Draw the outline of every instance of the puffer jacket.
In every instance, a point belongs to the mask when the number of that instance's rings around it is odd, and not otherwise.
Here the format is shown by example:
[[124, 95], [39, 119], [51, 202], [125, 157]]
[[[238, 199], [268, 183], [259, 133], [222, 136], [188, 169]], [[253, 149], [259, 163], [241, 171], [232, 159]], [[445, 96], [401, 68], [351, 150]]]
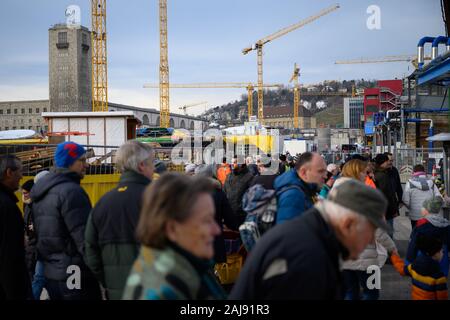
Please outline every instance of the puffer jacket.
[[407, 181], [403, 195], [403, 202], [409, 210], [409, 215], [411, 220], [416, 221], [422, 218], [421, 211], [423, 206], [423, 202], [434, 195], [439, 197], [440, 193], [439, 190], [432, 180], [427, 178], [426, 174], [423, 172], [419, 172], [414, 174], [412, 178]]
[[83, 260], [84, 248], [84, 236], [86, 223], [91, 209], [91, 204], [88, 196], [80, 185], [81, 178], [75, 173], [62, 169], [56, 169], [44, 177], [32, 187], [31, 195], [33, 206], [35, 229], [37, 237], [37, 251], [44, 264], [45, 278], [53, 280], [66, 280], [68, 276], [67, 268], [72, 265], [79, 266], [82, 274], [91, 275]]
[[89, 217], [86, 228], [85, 241], [86, 246], [85, 255], [85, 261], [98, 280], [106, 290], [107, 297], [112, 300], [121, 300], [124, 287], [131, 268], [139, 252], [140, 245], [136, 238], [135, 233], [141, 210], [144, 191], [151, 181], [143, 175], [130, 171], [126, 171], [122, 175], [117, 186], [102, 197], [93, 209]]
[[377, 243], [382, 246], [390, 253], [396, 250], [396, 246], [394, 242], [386, 232], [381, 229], [377, 229], [375, 235], [375, 243], [368, 245], [360, 255], [357, 260], [349, 260], [344, 262], [342, 266], [343, 270], [351, 270], [366, 271], [368, 267], [372, 265], [376, 265], [380, 267], [384, 264], [384, 261], [380, 261], [380, 257], [377, 249]]
[[441, 270], [445, 276], [448, 276], [449, 268], [449, 263], [448, 252], [450, 252], [450, 223], [448, 220], [437, 214], [428, 214], [423, 218], [417, 221], [416, 228], [413, 229], [408, 247], [405, 263], [407, 265], [411, 263], [415, 260], [417, 256], [422, 254], [417, 247], [417, 239], [419, 234], [423, 234], [430, 237], [435, 237], [441, 239], [443, 246], [443, 251], [444, 253], [440, 263]]

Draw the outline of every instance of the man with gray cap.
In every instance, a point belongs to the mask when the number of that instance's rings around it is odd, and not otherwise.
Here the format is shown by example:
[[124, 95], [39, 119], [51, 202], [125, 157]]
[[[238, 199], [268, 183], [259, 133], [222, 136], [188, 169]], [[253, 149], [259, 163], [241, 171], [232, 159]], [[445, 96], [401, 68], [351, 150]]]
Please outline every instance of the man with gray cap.
[[373, 241], [376, 228], [390, 229], [383, 218], [387, 207], [387, 201], [380, 191], [371, 188], [356, 180], [350, 180], [331, 190], [328, 199], [318, 203], [312, 208], [288, 223], [277, 225], [266, 233], [258, 242], [250, 255], [230, 296], [231, 299], [302, 299], [325, 300], [343, 299], [343, 295], [340, 265], [342, 260], [355, 260], [369, 243]]

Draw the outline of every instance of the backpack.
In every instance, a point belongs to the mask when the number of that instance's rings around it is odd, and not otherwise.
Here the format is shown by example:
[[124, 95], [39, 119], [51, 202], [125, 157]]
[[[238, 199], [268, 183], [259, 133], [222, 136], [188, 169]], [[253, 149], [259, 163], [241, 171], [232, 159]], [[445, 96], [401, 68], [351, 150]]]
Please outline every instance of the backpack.
[[284, 192], [292, 189], [296, 189], [303, 191], [301, 187], [296, 185], [291, 185], [283, 188], [279, 191], [265, 189], [262, 185], [256, 184], [247, 190], [243, 197], [242, 204], [242, 208], [247, 214], [244, 223], [239, 228], [239, 230], [242, 242], [247, 252], [250, 252], [259, 238], [272, 227], [276, 224], [277, 203], [277, 198]]

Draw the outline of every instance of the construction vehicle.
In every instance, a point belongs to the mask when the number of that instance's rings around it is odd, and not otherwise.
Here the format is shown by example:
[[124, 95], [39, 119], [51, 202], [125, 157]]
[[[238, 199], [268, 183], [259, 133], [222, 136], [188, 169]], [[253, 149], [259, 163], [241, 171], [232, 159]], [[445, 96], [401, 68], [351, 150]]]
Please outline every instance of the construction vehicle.
[[108, 111], [108, 92], [107, 69], [107, 43], [106, 20], [106, 0], [91, 0], [92, 33], [91, 35], [92, 49], [92, 112], [103, 112]]
[[331, 12], [338, 9], [339, 5], [337, 4], [323, 10], [317, 14], [299, 22], [283, 29], [257, 41], [254, 45], [243, 49], [242, 52], [245, 55], [251, 51], [256, 50], [257, 52], [258, 79], [258, 118], [261, 123], [264, 121], [263, 100], [263, 46], [269, 42], [279, 38], [287, 34], [288, 33], [306, 25]]
[[185, 105], [182, 107], [177, 108], [180, 110], [183, 110], [185, 116], [186, 114], [187, 116], [187, 109], [201, 105], [205, 105], [209, 102], [203, 101], [205, 102], [201, 102], [188, 105]]
[[[248, 92], [248, 118], [249, 120], [253, 113], [253, 93], [255, 85], [251, 83], [239, 82], [230, 82], [228, 83], [202, 83], [180, 84], [170, 84], [168, 88], [178, 88], [187, 89], [191, 88], [195, 89], [200, 88], [210, 89], [221, 88], [246, 88]], [[265, 84], [262, 88], [281, 88], [284, 86], [281, 84]], [[143, 88], [159, 88], [159, 84], [145, 84]]]

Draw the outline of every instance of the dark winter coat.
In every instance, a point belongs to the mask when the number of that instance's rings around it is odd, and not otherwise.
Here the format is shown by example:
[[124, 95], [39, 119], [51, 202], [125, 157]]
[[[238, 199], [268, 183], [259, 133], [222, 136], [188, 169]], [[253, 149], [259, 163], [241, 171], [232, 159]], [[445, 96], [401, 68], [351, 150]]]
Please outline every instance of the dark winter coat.
[[402, 201], [403, 195], [403, 188], [402, 188], [400, 176], [397, 168], [393, 167], [392, 168], [387, 170], [387, 172], [391, 181], [393, 189], [394, 189], [397, 199], [397, 201], [400, 203]]
[[31, 193], [37, 238], [37, 246], [38, 254], [44, 263], [45, 277], [52, 280], [66, 280], [68, 276], [67, 268], [72, 265], [80, 266], [81, 274], [88, 276], [91, 274], [85, 265], [83, 257], [84, 251], [84, 238], [85, 228], [91, 207], [90, 199], [80, 185], [80, 177], [75, 173], [61, 169], [57, 169], [46, 175], [33, 186]]
[[342, 299], [342, 283], [339, 265], [339, 259], [348, 256], [348, 252], [338, 241], [334, 231], [324, 219], [319, 211], [314, 208], [307, 211], [301, 216], [281, 225], [277, 225], [261, 237], [249, 256], [230, 295], [230, 299], [246, 300], [251, 299], [298, 299], [327, 300]]
[[25, 260], [24, 243], [24, 222], [21, 211], [17, 206], [18, 199], [11, 190], [0, 183], [0, 300], [25, 300], [29, 292], [30, 286]]
[[405, 263], [407, 265], [415, 260], [417, 256], [422, 254], [417, 247], [417, 237], [421, 234], [425, 235], [429, 237], [433, 237], [437, 238], [441, 240], [443, 244], [443, 250], [444, 254], [440, 262], [440, 266], [442, 273], [446, 276], [448, 276], [449, 268], [449, 263], [448, 252], [450, 252], [450, 222], [444, 218], [436, 214], [430, 214], [423, 218], [418, 220], [416, 226], [413, 230], [411, 234], [406, 258]]
[[286, 187], [294, 185], [300, 187], [287, 190], [279, 195], [277, 205], [277, 218], [276, 222], [277, 224], [294, 218], [300, 215], [304, 212], [313, 207], [317, 197], [317, 186], [314, 184], [309, 184], [300, 179], [296, 171], [294, 170], [290, 170], [276, 179], [274, 185], [276, 191], [279, 192]]
[[374, 173], [375, 177], [375, 182], [376, 186], [384, 195], [388, 201], [388, 207], [386, 213], [386, 219], [388, 220], [392, 219], [398, 215], [398, 205], [397, 196], [396, 196], [392, 181], [388, 174], [387, 170], [381, 169], [382, 168], [377, 168]]
[[86, 229], [85, 240], [86, 246], [85, 257], [86, 263], [107, 292], [108, 298], [112, 300], [121, 300], [126, 281], [132, 266], [139, 253], [139, 244], [134, 234], [139, 220], [145, 188], [150, 184], [150, 180], [144, 176], [134, 172], [129, 171], [123, 173], [116, 188], [105, 194], [94, 207], [89, 217]]
[[263, 175], [256, 176], [253, 178], [250, 184], [250, 187], [254, 185], [258, 184], [262, 185], [265, 189], [274, 190], [274, 185], [275, 179], [279, 176], [275, 174], [271, 175], [265, 174], [261, 174]]
[[36, 247], [37, 243], [37, 239], [34, 226], [34, 220], [32, 208], [32, 204], [26, 204], [24, 207], [24, 212], [25, 234], [25, 254], [28, 271], [31, 277], [30, 278], [34, 276], [37, 259], [37, 249]]
[[242, 208], [242, 199], [245, 192], [247, 191], [254, 176], [250, 173], [246, 167], [244, 167], [238, 172], [234, 171], [228, 175], [224, 187], [224, 191], [234, 212], [238, 217], [241, 223], [245, 218], [246, 214]]
[[[233, 211], [227, 198], [225, 193], [219, 188], [215, 190], [213, 196], [215, 207], [215, 219], [223, 232], [223, 227], [224, 223], [230, 230], [237, 231], [239, 227], [239, 220]], [[221, 263], [226, 262], [226, 255], [225, 240], [222, 231], [221, 234], [216, 237], [214, 243], [214, 259], [216, 263]]]

